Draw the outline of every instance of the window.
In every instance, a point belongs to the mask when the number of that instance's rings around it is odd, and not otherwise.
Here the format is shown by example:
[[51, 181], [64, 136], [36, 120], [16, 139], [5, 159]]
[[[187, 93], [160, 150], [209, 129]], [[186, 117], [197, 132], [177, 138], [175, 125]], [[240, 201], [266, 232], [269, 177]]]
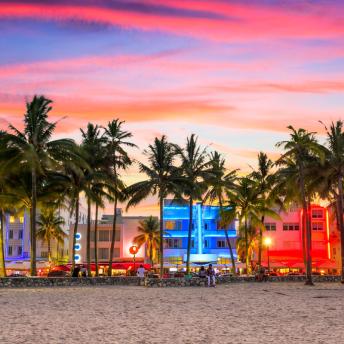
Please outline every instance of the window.
[[170, 239], [165, 239], [165, 248], [181, 248], [182, 246], [182, 240], [180, 239], [172, 239], [168, 238]]
[[312, 222], [312, 230], [317, 231], [322, 230], [324, 229], [323, 222]]
[[267, 231], [276, 231], [276, 223], [265, 223], [265, 227]]
[[205, 239], [204, 242], [204, 248], [208, 248], [209, 247], [209, 243], [208, 239]]
[[48, 258], [48, 252], [46, 251], [42, 251], [41, 253], [41, 257], [44, 258]]
[[119, 258], [120, 256], [120, 248], [114, 248], [113, 257], [114, 258]]
[[298, 223], [283, 223], [283, 231], [298, 231], [300, 226], [299, 225]]
[[13, 239], [13, 230], [9, 230], [9, 239]]
[[219, 257], [217, 263], [219, 264], [226, 265], [230, 264], [230, 260], [229, 258]]
[[23, 239], [23, 230], [19, 230], [18, 235], [18, 239]]
[[105, 260], [105, 259], [109, 259], [109, 249], [107, 248], [98, 248], [98, 259]]
[[12, 246], [8, 246], [8, 250], [7, 253], [8, 251], [8, 256], [12, 256]]
[[164, 260], [166, 262], [173, 265], [179, 265], [183, 263], [183, 260], [181, 256], [172, 256], [170, 257], [165, 257]]
[[10, 220], [9, 218], [10, 223], [15, 223], [15, 217], [14, 216], [10, 216]]
[[217, 248], [222, 248], [226, 247], [226, 243], [225, 240], [217, 240]]
[[221, 223], [222, 222], [218, 221], [216, 223], [216, 229], [219, 230], [223, 229], [221, 225]]
[[98, 233], [98, 240], [101, 241], [106, 242], [110, 241], [110, 237], [109, 232], [111, 231], [107, 230], [100, 230]]
[[193, 238], [191, 241], [191, 248], [194, 248], [195, 246], [195, 241]]
[[204, 227], [205, 230], [209, 229], [208, 228], [208, 223], [205, 222]]
[[20, 217], [19, 218], [20, 223], [24, 223], [24, 217], [22, 216]]
[[120, 230], [116, 230], [115, 233], [115, 241], [120, 241]]
[[313, 209], [312, 212], [312, 218], [318, 219], [322, 219], [323, 217], [323, 209]]
[[169, 221], [165, 221], [165, 229], [168, 230], [181, 230], [182, 228], [182, 221], [178, 220], [167, 220]]
[[20, 256], [22, 255], [22, 246], [18, 246], [17, 249], [17, 255]]

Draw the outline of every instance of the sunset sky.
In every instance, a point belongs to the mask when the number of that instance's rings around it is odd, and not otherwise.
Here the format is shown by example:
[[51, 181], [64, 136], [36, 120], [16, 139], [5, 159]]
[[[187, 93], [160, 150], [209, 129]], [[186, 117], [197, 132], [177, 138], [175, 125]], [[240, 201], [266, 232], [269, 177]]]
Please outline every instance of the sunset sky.
[[[85, 127], [89, 121], [103, 125], [109, 120], [118, 117], [126, 121], [126, 128], [134, 133], [134, 141], [142, 150], [156, 137], [166, 133], [171, 141], [183, 144], [187, 135], [197, 133], [201, 144], [225, 153], [229, 167], [248, 171], [255, 163], [258, 150], [264, 150], [273, 159], [279, 156], [274, 143], [286, 138], [286, 125], [301, 126], [314, 131], [322, 131], [319, 120], [328, 121], [344, 117], [344, 1], [318, 0], [267, 1], [262, 0], [222, 1], [143, 0], [83, 1], [31, 1], [0, 1], [0, 123], [3, 128], [10, 122], [20, 127], [26, 100], [34, 94], [42, 94], [54, 100], [53, 120], [67, 116], [58, 126], [57, 137], [68, 136], [80, 140], [79, 127]], [[154, 212], [157, 205], [152, 198], [132, 212], [138, 214]], [[144, 178], [132, 167], [126, 179], [128, 183]], [[141, 159], [140, 149], [132, 153], [136, 159]]]

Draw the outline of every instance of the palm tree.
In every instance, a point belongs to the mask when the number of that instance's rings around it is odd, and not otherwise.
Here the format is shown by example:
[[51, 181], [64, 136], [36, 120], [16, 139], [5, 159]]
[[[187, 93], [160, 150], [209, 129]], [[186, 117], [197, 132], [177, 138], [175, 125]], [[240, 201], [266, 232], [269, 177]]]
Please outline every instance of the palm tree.
[[189, 218], [188, 235], [187, 252], [186, 271], [188, 275], [190, 271], [191, 234], [192, 236], [193, 214], [193, 204], [194, 200], [202, 198], [202, 195], [207, 191], [207, 180], [210, 180], [212, 176], [211, 166], [205, 149], [201, 148], [198, 144], [196, 135], [192, 134], [187, 140], [184, 150], [176, 145], [177, 152], [181, 160], [180, 175], [184, 183], [183, 190], [184, 195], [188, 198], [189, 206]]
[[105, 132], [104, 135], [106, 139], [107, 156], [109, 160], [109, 166], [111, 170], [111, 174], [114, 181], [114, 188], [113, 197], [114, 201], [113, 220], [111, 242], [108, 275], [112, 276], [112, 266], [114, 251], [116, 233], [117, 211], [117, 205], [119, 200], [123, 199], [123, 193], [124, 185], [119, 176], [119, 170], [126, 170], [132, 163], [132, 162], [124, 148], [127, 147], [136, 147], [136, 145], [128, 141], [133, 135], [128, 131], [123, 130], [122, 127], [125, 122], [118, 119], [115, 119], [108, 123], [107, 127], [104, 128]]
[[[274, 206], [278, 204], [278, 199], [275, 195], [274, 191], [275, 181], [275, 175], [272, 171], [273, 163], [263, 151], [258, 154], [258, 169], [251, 173], [251, 178], [257, 183], [258, 193], [261, 200], [268, 206]], [[263, 241], [263, 229], [265, 229], [265, 225], [259, 227], [258, 244], [258, 260], [257, 264], [260, 268], [261, 264], [262, 251]], [[264, 225], [265, 215], [263, 212], [261, 219], [262, 224]]]
[[178, 187], [177, 170], [174, 164], [176, 154], [174, 145], [167, 141], [166, 136], [162, 136], [161, 138], [155, 138], [154, 143], [145, 150], [144, 153], [148, 158], [148, 165], [139, 162], [139, 169], [141, 173], [145, 173], [148, 177], [148, 179], [144, 181], [138, 182], [130, 186], [125, 190], [129, 198], [127, 209], [132, 206], [135, 206], [150, 195], [157, 196], [159, 201], [160, 217], [160, 224], [159, 228], [160, 234], [160, 246], [159, 250], [160, 264], [160, 277], [163, 277], [163, 245], [164, 227], [163, 206], [164, 198], [171, 194], [175, 194]]
[[204, 197], [204, 201], [209, 200], [211, 204], [215, 201], [218, 202], [220, 209], [221, 226], [223, 226], [225, 233], [226, 241], [228, 246], [231, 259], [232, 266], [232, 270], [235, 275], [236, 272], [235, 261], [231, 244], [228, 233], [228, 227], [234, 220], [233, 218], [229, 223], [225, 221], [221, 217], [224, 209], [223, 208], [224, 200], [227, 194], [227, 191], [235, 188], [235, 183], [237, 170], [226, 172], [225, 163], [225, 159], [222, 158], [221, 154], [215, 151], [210, 154], [209, 160], [212, 172], [210, 178], [207, 182], [209, 188], [207, 192]]
[[26, 102], [26, 112], [24, 115], [24, 130], [20, 131], [10, 124], [9, 128], [13, 133], [6, 133], [3, 137], [1, 146], [6, 152], [0, 152], [0, 155], [7, 155], [8, 157], [1, 166], [1, 171], [22, 171], [26, 170], [30, 172], [31, 179], [30, 183], [31, 185], [30, 198], [31, 202], [30, 215], [30, 255], [31, 265], [30, 272], [33, 277], [37, 274], [36, 265], [36, 227], [38, 178], [44, 175], [45, 171], [53, 169], [60, 166], [61, 161], [56, 161], [62, 157], [61, 152], [67, 151], [74, 146], [74, 141], [66, 139], [51, 141], [51, 138], [57, 123], [48, 121], [48, 114], [52, 109], [51, 105], [52, 101], [42, 96], [34, 96], [31, 102]]
[[134, 243], [138, 245], [139, 248], [145, 245], [152, 266], [154, 265], [154, 261], [156, 260], [159, 249], [160, 243], [160, 237], [159, 222], [156, 217], [151, 216], [139, 222], [138, 231], [140, 234], [136, 236], [133, 240]]
[[88, 275], [91, 276], [91, 210], [92, 203], [101, 204], [101, 200], [99, 199], [99, 195], [103, 187], [104, 179], [107, 177], [102, 169], [104, 162], [104, 153], [103, 155], [105, 141], [105, 137], [101, 135], [100, 127], [89, 122], [85, 131], [81, 129], [80, 130], [82, 134], [82, 146], [88, 157], [88, 162], [90, 169], [85, 172], [84, 191], [86, 195], [87, 207], [87, 227], [86, 250], [87, 261]]
[[277, 143], [276, 146], [284, 149], [285, 152], [276, 163], [281, 166], [287, 166], [286, 161], [290, 159], [295, 162], [295, 166], [297, 170], [297, 175], [299, 183], [298, 187], [303, 210], [303, 229], [306, 233], [306, 285], [313, 285], [312, 276], [311, 238], [312, 238], [310, 217], [309, 216], [309, 199], [307, 195], [306, 185], [307, 163], [311, 158], [324, 158], [324, 153], [323, 149], [316, 140], [314, 133], [308, 132], [302, 128], [297, 130], [290, 126], [287, 128], [291, 130], [290, 141], [282, 141]]
[[41, 213], [37, 222], [38, 225], [37, 238], [41, 239], [43, 242], [47, 242], [48, 248], [48, 253], [49, 269], [52, 261], [51, 250], [51, 241], [55, 239], [55, 240], [60, 241], [67, 236], [62, 227], [65, 223], [63, 218], [57, 214], [55, 210], [51, 208], [47, 208]]
[[327, 177], [330, 181], [330, 184], [328, 188], [328, 195], [331, 191], [335, 195], [336, 203], [336, 208], [338, 228], [341, 235], [341, 259], [342, 263], [341, 278], [341, 282], [344, 283], [344, 226], [343, 217], [344, 213], [343, 206], [344, 206], [343, 199], [343, 189], [344, 167], [344, 135], [343, 126], [344, 124], [342, 120], [338, 120], [336, 123], [332, 122], [329, 129], [324, 125], [327, 135], [327, 143], [328, 149], [326, 149], [326, 169]]

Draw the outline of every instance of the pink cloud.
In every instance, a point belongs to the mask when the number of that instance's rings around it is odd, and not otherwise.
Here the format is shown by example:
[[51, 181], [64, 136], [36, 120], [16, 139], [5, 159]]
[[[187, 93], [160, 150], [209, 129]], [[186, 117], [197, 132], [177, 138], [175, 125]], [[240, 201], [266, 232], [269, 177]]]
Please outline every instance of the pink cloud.
[[[289, 11], [286, 7], [279, 8], [260, 6], [252, 6], [224, 3], [219, 1], [205, 2], [185, 2], [181, 4], [175, 1], [170, 3], [176, 7], [183, 8], [200, 9], [221, 14], [225, 18], [189, 17], [171, 15], [162, 17], [155, 14], [98, 7], [63, 5], [46, 5], [11, 3], [3, 3], [0, 7], [0, 16], [12, 18], [36, 18], [42, 20], [79, 20], [89, 22], [96, 22], [128, 28], [133, 28], [144, 30], [162, 31], [180, 35], [202, 38], [218, 41], [237, 41], [243, 39], [262, 39], [276, 37], [318, 38], [339, 37], [343, 34], [344, 30], [340, 16], [332, 8], [322, 7], [322, 11], [314, 10], [311, 6], [309, 11]], [[332, 15], [326, 15], [327, 11]]]

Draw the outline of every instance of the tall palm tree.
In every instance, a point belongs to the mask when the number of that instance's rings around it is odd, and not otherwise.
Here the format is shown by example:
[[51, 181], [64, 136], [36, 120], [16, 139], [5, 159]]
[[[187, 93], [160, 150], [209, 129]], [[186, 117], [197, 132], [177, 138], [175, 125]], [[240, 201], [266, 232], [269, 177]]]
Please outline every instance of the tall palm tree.
[[344, 283], [344, 223], [343, 218], [344, 212], [343, 189], [344, 167], [344, 133], [343, 129], [344, 123], [341, 119], [340, 121], [332, 122], [329, 128], [324, 125], [327, 135], [326, 163], [326, 167], [325, 169], [328, 175], [327, 178], [331, 181], [328, 190], [329, 195], [331, 191], [335, 195], [336, 203], [336, 208], [338, 228], [341, 236], [341, 260], [342, 264], [341, 275], [341, 282]]
[[[275, 184], [276, 176], [272, 171], [273, 163], [264, 152], [259, 152], [258, 157], [258, 168], [251, 173], [251, 178], [257, 183], [258, 195], [262, 201], [268, 206], [276, 206], [279, 200], [274, 192], [273, 193]], [[257, 264], [260, 268], [261, 263], [263, 240], [263, 229], [265, 229], [265, 225], [259, 227], [258, 242], [258, 260]], [[262, 224], [264, 225], [265, 215], [263, 212], [261, 219]]]
[[51, 249], [51, 241], [54, 240], [58, 241], [67, 236], [62, 227], [65, 223], [64, 219], [56, 213], [55, 209], [47, 208], [41, 213], [37, 222], [38, 225], [37, 238], [41, 239], [43, 242], [47, 242], [48, 248], [48, 254], [49, 268], [51, 265], [52, 260]]
[[87, 206], [87, 227], [86, 250], [88, 274], [91, 277], [91, 209], [92, 203], [101, 204], [99, 196], [104, 180], [107, 176], [102, 169], [103, 168], [104, 158], [103, 152], [104, 150], [105, 138], [101, 133], [101, 127], [88, 123], [86, 130], [80, 129], [82, 136], [82, 146], [88, 157], [89, 170], [85, 172], [85, 176], [84, 191], [86, 196]]
[[160, 246], [159, 250], [160, 264], [160, 277], [163, 277], [163, 247], [164, 225], [163, 209], [164, 199], [171, 194], [175, 194], [178, 189], [177, 169], [174, 165], [176, 154], [174, 145], [168, 142], [166, 136], [162, 136], [161, 138], [155, 138], [154, 143], [150, 145], [144, 153], [148, 158], [148, 165], [139, 162], [139, 171], [147, 175], [148, 179], [144, 181], [138, 182], [130, 186], [125, 190], [129, 198], [127, 208], [137, 205], [139, 203], [150, 195], [157, 196], [159, 201], [160, 217], [160, 223], [159, 227], [160, 233]]
[[139, 222], [138, 231], [139, 234], [135, 237], [134, 236], [133, 242], [138, 245], [139, 248], [145, 245], [148, 254], [147, 254], [151, 262], [152, 267], [158, 255], [160, 243], [160, 237], [159, 222], [157, 218], [151, 216]]
[[306, 187], [307, 162], [312, 158], [317, 158], [324, 159], [324, 151], [315, 138], [315, 133], [307, 131], [301, 128], [297, 130], [290, 126], [287, 127], [291, 132], [289, 141], [282, 141], [277, 143], [276, 146], [284, 149], [284, 153], [276, 163], [281, 166], [287, 166], [286, 162], [289, 159], [293, 160], [297, 169], [297, 175], [299, 183], [298, 187], [303, 210], [303, 230], [306, 234], [306, 285], [313, 285], [312, 274], [311, 237], [312, 239], [311, 224], [309, 213], [309, 206], [310, 202], [307, 196]]
[[48, 114], [52, 110], [51, 101], [43, 96], [34, 96], [32, 101], [26, 103], [26, 112], [24, 115], [24, 130], [20, 131], [10, 124], [9, 128], [12, 133], [7, 133], [2, 137], [3, 142], [0, 146], [5, 149], [6, 153], [9, 157], [1, 166], [1, 171], [21, 171], [26, 170], [30, 172], [31, 178], [31, 193], [30, 197], [31, 201], [30, 216], [30, 257], [31, 263], [30, 272], [33, 277], [37, 274], [36, 263], [36, 228], [37, 206], [37, 189], [38, 178], [44, 174], [46, 170], [53, 169], [59, 166], [60, 161], [55, 161], [61, 157], [61, 152], [66, 151], [74, 146], [74, 141], [66, 139], [51, 141], [51, 138], [57, 123], [48, 121]]
[[220, 208], [220, 212], [221, 224], [224, 229], [225, 233], [226, 241], [228, 246], [231, 259], [233, 273], [235, 274], [236, 270], [235, 265], [235, 261], [231, 244], [228, 233], [228, 227], [234, 220], [234, 219], [229, 222], [230, 223], [226, 222], [221, 218], [224, 208], [223, 209], [224, 201], [227, 196], [227, 191], [235, 189], [235, 181], [237, 177], [237, 170], [234, 170], [227, 172], [225, 166], [225, 159], [216, 151], [210, 153], [209, 157], [212, 173], [207, 181], [208, 186], [209, 188], [204, 197], [204, 201], [210, 201], [210, 203], [217, 201]]
[[114, 189], [113, 196], [114, 202], [113, 219], [110, 251], [108, 275], [112, 276], [112, 266], [116, 234], [117, 210], [117, 205], [119, 200], [123, 199], [123, 193], [124, 185], [119, 177], [119, 170], [125, 170], [133, 163], [125, 149], [129, 147], [133, 148], [138, 146], [129, 141], [132, 137], [132, 133], [128, 131], [123, 130], [122, 127], [125, 122], [118, 119], [116, 119], [109, 122], [105, 130], [104, 136], [106, 139], [107, 156], [109, 160], [109, 165], [114, 183]]
[[208, 156], [205, 148], [201, 148], [198, 144], [196, 135], [192, 134], [187, 140], [185, 148], [181, 148], [176, 145], [177, 152], [181, 160], [180, 174], [184, 182], [183, 191], [184, 195], [188, 198], [189, 206], [189, 218], [188, 235], [187, 252], [186, 271], [188, 275], [190, 271], [191, 240], [193, 221], [193, 204], [194, 200], [201, 199], [207, 188], [207, 180], [210, 180], [212, 176], [211, 165], [208, 159]]

